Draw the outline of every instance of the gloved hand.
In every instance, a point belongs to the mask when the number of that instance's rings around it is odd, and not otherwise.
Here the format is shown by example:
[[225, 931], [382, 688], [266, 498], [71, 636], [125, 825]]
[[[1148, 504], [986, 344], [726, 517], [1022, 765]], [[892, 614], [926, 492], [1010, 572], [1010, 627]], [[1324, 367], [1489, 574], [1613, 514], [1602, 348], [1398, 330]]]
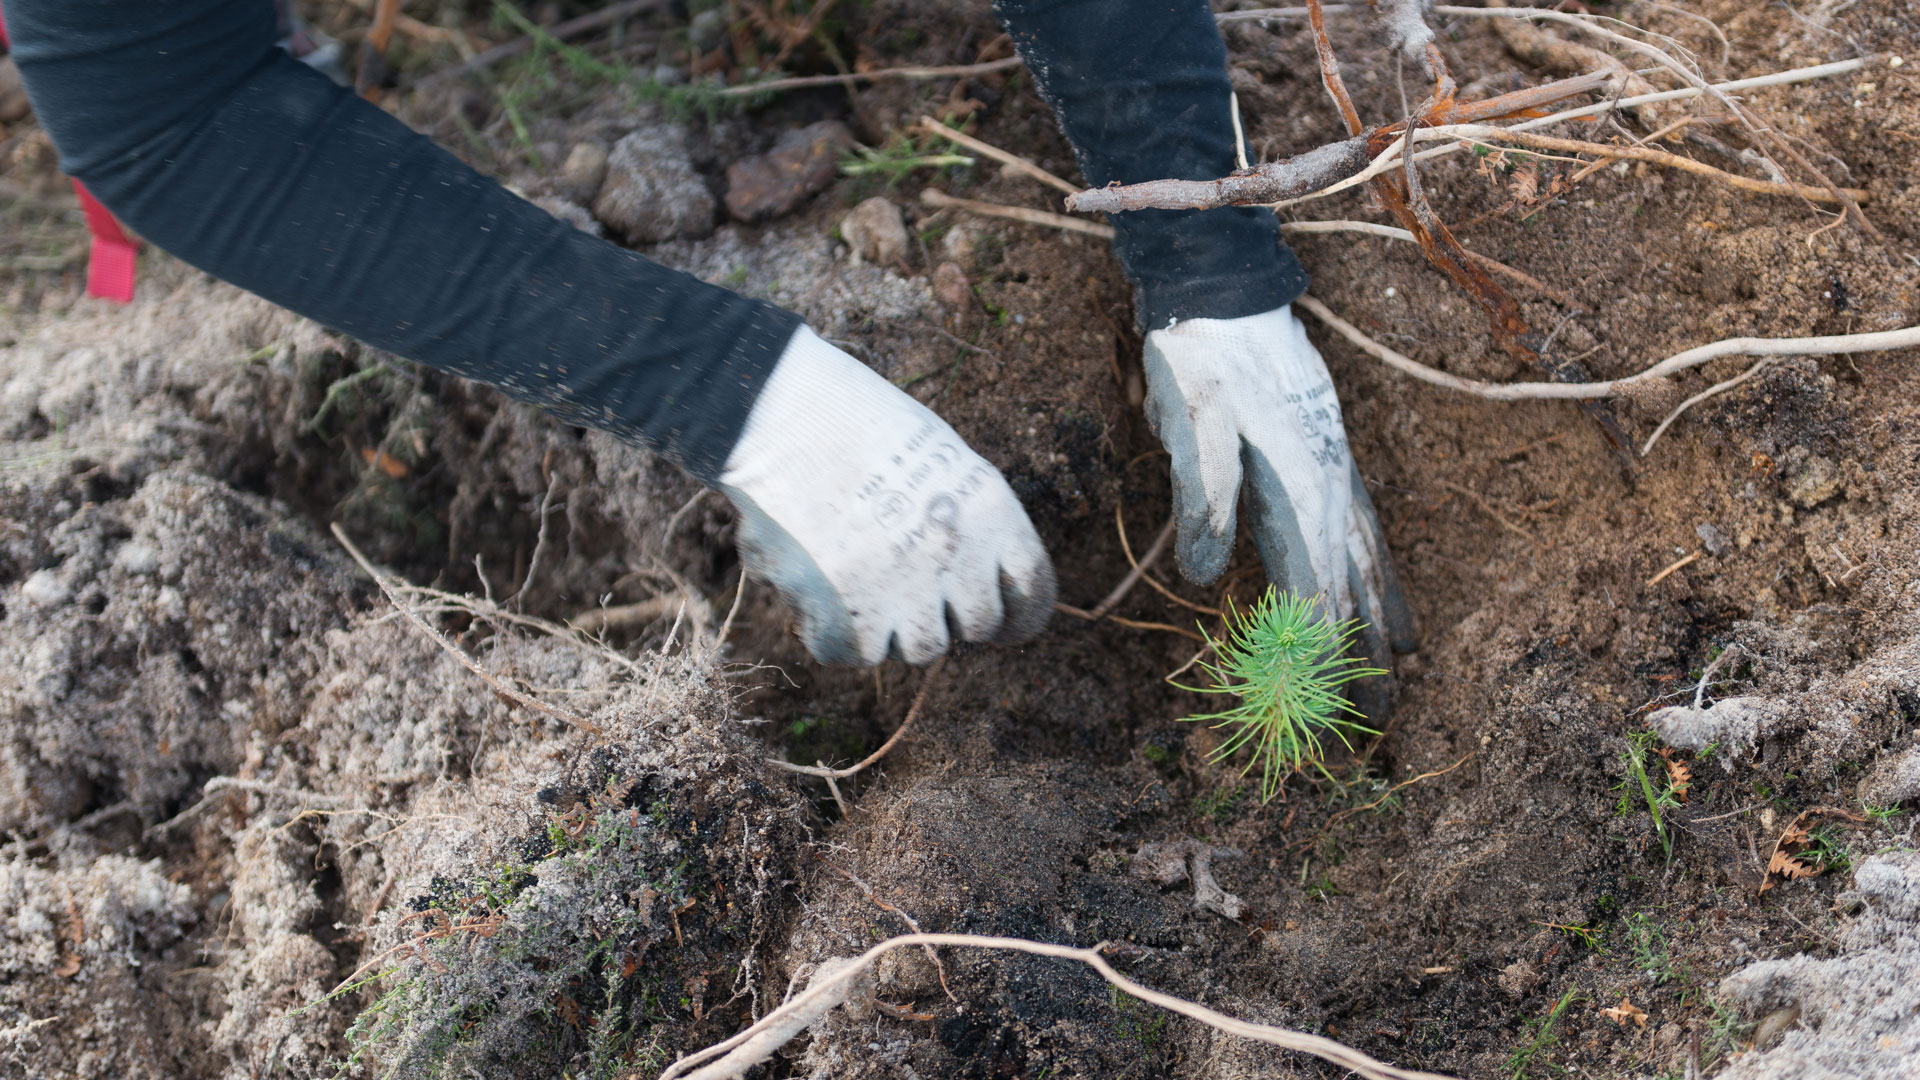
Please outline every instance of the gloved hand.
[[1208, 585], [1224, 571], [1234, 542], [1236, 503], [1245, 479], [1256, 540], [1271, 582], [1300, 596], [1319, 595], [1330, 618], [1364, 620], [1363, 649], [1381, 667], [1390, 657], [1386, 646], [1409, 652], [1418, 641], [1369, 498], [1349, 452], [1337, 396], [1325, 364], [1289, 306], [1230, 320], [1192, 319], [1146, 334], [1144, 353], [1148, 419], [1170, 454], [1179, 565], [1187, 578]]
[[1030, 521], [1006, 481], [936, 414], [803, 326], [788, 345], [752, 409], [717, 485], [739, 511], [738, 544], [747, 568], [772, 583], [799, 614], [801, 639], [815, 658], [826, 662], [873, 665], [891, 656], [923, 664], [944, 653], [952, 639], [1017, 643], [1036, 635], [1050, 617], [1056, 589], [1052, 565]]

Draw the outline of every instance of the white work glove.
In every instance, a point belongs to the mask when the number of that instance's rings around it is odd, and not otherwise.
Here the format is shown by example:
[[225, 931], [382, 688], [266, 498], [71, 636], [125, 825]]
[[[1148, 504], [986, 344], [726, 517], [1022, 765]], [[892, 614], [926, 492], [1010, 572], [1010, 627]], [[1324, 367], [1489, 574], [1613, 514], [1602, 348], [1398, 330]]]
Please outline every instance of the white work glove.
[[945, 653], [952, 639], [1019, 643], [1039, 633], [1051, 614], [1055, 593], [1054, 568], [1025, 512], [999, 471], [971, 450], [942, 418], [804, 326], [792, 338], [749, 415], [717, 485], [739, 511], [737, 541], [746, 567], [772, 584], [799, 614], [801, 640], [817, 660], [870, 666], [892, 656], [918, 665]]
[[1364, 620], [1362, 648], [1381, 667], [1391, 658], [1386, 646], [1408, 652], [1418, 641], [1369, 498], [1349, 452], [1339, 404], [1328, 369], [1289, 306], [1237, 319], [1192, 319], [1146, 334], [1144, 353], [1148, 419], [1170, 454], [1179, 567], [1198, 584], [1211, 584], [1226, 567], [1234, 543], [1236, 505], [1244, 479], [1256, 542], [1272, 583], [1301, 596], [1318, 596], [1329, 618]]

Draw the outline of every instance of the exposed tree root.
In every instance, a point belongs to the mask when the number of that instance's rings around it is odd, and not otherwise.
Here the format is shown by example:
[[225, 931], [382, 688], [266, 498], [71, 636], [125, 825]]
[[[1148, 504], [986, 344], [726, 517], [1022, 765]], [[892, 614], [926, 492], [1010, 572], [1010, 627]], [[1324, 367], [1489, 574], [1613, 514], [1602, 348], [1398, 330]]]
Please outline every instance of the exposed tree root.
[[819, 964], [807, 989], [729, 1039], [679, 1059], [661, 1073], [659, 1080], [737, 1080], [850, 997], [859, 981], [882, 955], [897, 948], [926, 945], [1004, 950], [1078, 961], [1091, 967], [1109, 983], [1129, 995], [1227, 1033], [1314, 1056], [1371, 1080], [1446, 1080], [1436, 1074], [1398, 1068], [1330, 1039], [1288, 1029], [1250, 1023], [1141, 985], [1116, 971], [1104, 958], [1107, 942], [1084, 949], [1005, 937], [938, 933], [901, 935], [879, 943], [856, 958], [832, 958]]

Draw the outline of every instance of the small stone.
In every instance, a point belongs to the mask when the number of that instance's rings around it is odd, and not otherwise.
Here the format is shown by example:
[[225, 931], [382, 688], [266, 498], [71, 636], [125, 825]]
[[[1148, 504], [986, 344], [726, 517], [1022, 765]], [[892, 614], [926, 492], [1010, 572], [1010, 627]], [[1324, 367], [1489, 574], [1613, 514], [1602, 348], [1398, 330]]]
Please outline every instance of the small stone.
[[562, 165], [558, 182], [559, 190], [575, 203], [590, 203], [599, 192], [607, 174], [609, 154], [605, 144], [590, 140], [574, 144]]
[[592, 206], [595, 217], [631, 243], [654, 243], [678, 237], [704, 237], [714, 230], [715, 200], [687, 159], [687, 131], [682, 125], [668, 124], [633, 132], [620, 140], [609, 155], [604, 182]]
[[714, 7], [694, 15], [689, 22], [687, 31], [689, 41], [700, 53], [708, 53], [718, 48], [725, 42], [728, 23], [728, 13], [725, 7]]
[[933, 294], [937, 301], [950, 312], [957, 313], [970, 309], [974, 297], [967, 273], [955, 262], [943, 262], [936, 269], [933, 276]]
[[910, 243], [901, 209], [883, 196], [875, 196], [860, 203], [841, 221], [841, 233], [852, 252], [857, 263], [863, 261], [883, 266], [893, 266], [903, 261]]
[[1837, 494], [1842, 486], [1842, 474], [1833, 461], [1795, 446], [1785, 456], [1782, 466], [1789, 500], [1802, 509], [1811, 509]]
[[1782, 1038], [1799, 1020], [1802, 1008], [1797, 1004], [1791, 1004], [1775, 1010], [1760, 1021], [1753, 1034], [1753, 1048], [1757, 1051], [1763, 1051], [1770, 1048]]
[[33, 573], [21, 584], [21, 595], [30, 603], [39, 608], [52, 608], [65, 604], [71, 597], [71, 587], [53, 569], [43, 569]]
[[1696, 527], [1696, 533], [1710, 554], [1716, 556], [1723, 554], [1726, 550], [1728, 545], [1728, 538], [1724, 532], [1712, 523], [1702, 523]]
[[953, 261], [963, 263], [972, 258], [978, 249], [980, 237], [977, 231], [965, 225], [955, 225], [946, 232], [941, 241], [943, 254]]
[[825, 188], [836, 178], [839, 155], [854, 142], [851, 130], [839, 121], [827, 119], [784, 134], [769, 152], [736, 162], [727, 171], [728, 190], [725, 199], [726, 208], [733, 218], [743, 221], [764, 220], [791, 212], [810, 196]]
[[1541, 975], [1531, 963], [1523, 959], [1517, 961], [1504, 968], [1496, 980], [1502, 991], [1515, 1000], [1525, 997], [1530, 992], [1541, 982]]

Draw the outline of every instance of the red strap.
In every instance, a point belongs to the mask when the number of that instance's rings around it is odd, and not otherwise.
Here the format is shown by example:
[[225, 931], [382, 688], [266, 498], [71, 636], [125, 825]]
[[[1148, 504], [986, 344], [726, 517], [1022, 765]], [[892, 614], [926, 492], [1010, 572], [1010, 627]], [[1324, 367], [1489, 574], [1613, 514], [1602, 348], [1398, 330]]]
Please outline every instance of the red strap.
[[[90, 295], [126, 304], [133, 299], [138, 243], [129, 236], [110, 212], [90, 194], [77, 179], [73, 184], [90, 232], [90, 244], [87, 291]], [[5, 28], [4, 13], [0, 11], [0, 46], [11, 46]]]
[[138, 243], [129, 236], [110, 212], [76, 179], [73, 184], [91, 234], [87, 294], [125, 304], [133, 300]]

